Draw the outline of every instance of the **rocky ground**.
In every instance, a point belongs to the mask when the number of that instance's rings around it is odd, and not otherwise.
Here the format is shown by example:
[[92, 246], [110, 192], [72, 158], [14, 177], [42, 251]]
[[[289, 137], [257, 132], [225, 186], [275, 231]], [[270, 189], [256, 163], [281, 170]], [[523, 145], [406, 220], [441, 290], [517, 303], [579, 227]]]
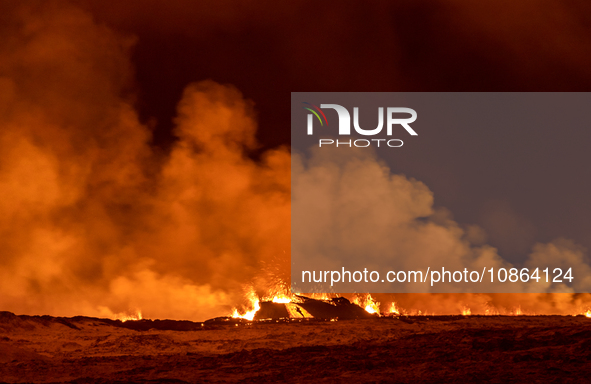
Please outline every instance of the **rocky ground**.
[[18, 316], [0, 311], [0, 382], [67, 383], [133, 383], [137, 382], [194, 383], [256, 383], [279, 382], [314, 383], [348, 382], [587, 382], [591, 380], [591, 319], [583, 317], [537, 316], [502, 317], [498, 316], [460, 316], [384, 318], [342, 321], [242, 322], [222, 321], [201, 323], [166, 321], [124, 322], [83, 317], [65, 318]]

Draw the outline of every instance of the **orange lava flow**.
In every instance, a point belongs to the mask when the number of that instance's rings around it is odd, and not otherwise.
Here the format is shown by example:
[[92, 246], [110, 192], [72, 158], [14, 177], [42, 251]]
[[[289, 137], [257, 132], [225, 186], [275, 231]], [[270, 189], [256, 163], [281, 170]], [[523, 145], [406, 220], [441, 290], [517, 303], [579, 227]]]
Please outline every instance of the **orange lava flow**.
[[[370, 293], [365, 294], [356, 294], [351, 300], [352, 303], [364, 308], [366, 312], [380, 316], [437, 316], [436, 311], [403, 308], [394, 301], [390, 302], [381, 303], [374, 299]], [[251, 287], [247, 293], [248, 304], [243, 312], [234, 307], [231, 317], [236, 318], [241, 318], [247, 320], [253, 320], [256, 313], [260, 308], [260, 301], [286, 304], [302, 302], [296, 296], [286, 293], [269, 295], [259, 298]], [[497, 307], [488, 304], [485, 310], [480, 309], [476, 314], [469, 306], [460, 304], [457, 314], [465, 316], [473, 316], [478, 315], [483, 316], [534, 316], [540, 314], [528, 310], [524, 311], [520, 305], [509, 307]], [[327, 301], [341, 295], [335, 294], [309, 294], [308, 297], [318, 300]], [[591, 319], [591, 309], [580, 310], [562, 314], [566, 316], [584, 316]]]

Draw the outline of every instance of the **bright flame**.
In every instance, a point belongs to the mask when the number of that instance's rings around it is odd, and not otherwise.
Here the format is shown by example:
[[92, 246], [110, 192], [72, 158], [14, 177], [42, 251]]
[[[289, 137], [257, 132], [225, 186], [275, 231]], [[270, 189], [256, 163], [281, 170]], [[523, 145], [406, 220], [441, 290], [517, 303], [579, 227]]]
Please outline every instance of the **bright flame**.
[[519, 305], [515, 311], [515, 316], [519, 316], [523, 314], [523, 313], [520, 306]]
[[[286, 304], [286, 308], [291, 318], [312, 318], [312, 315], [298, 305], [302, 300], [288, 291], [278, 288], [260, 299], [255, 293], [254, 288], [250, 287], [247, 292], [247, 297], [250, 302], [249, 310], [241, 314], [236, 308], [233, 309], [232, 318], [240, 318], [252, 321], [255, 315], [261, 308], [260, 302], [271, 302], [281, 304]], [[380, 314], [380, 303], [375, 300], [370, 294], [359, 294], [354, 297], [351, 302], [361, 307], [367, 312], [371, 314]], [[536, 315], [536, 313], [524, 312], [520, 306], [509, 308], [498, 308], [487, 303], [483, 314], [490, 316], [509, 315], [509, 316]], [[426, 316], [430, 314], [434, 316], [437, 314], [415, 309], [406, 309], [401, 307], [395, 302], [390, 302], [388, 309], [383, 313], [398, 316], [404, 314], [414, 316]], [[330, 301], [332, 297], [340, 297], [336, 294], [318, 293], [313, 293], [307, 296], [317, 300]], [[116, 318], [122, 321], [133, 320], [142, 320], [141, 313], [138, 311], [137, 315], [131, 315], [121, 314]], [[461, 311], [462, 316], [472, 316], [472, 309], [464, 305]], [[591, 309], [577, 313], [591, 319]], [[477, 310], [476, 314], [482, 314]]]
[[[233, 309], [232, 318], [240, 318], [252, 321], [255, 315], [260, 309], [260, 302], [271, 302], [275, 303], [286, 304], [286, 308], [291, 318], [312, 318], [313, 316], [302, 307], [297, 306], [298, 298], [293, 296], [287, 292], [280, 293], [276, 293], [273, 295], [268, 295], [260, 299], [254, 292], [254, 288], [250, 287], [247, 292], [247, 295], [250, 301], [250, 310], [245, 313], [241, 313], [235, 308]], [[276, 292], [281, 291], [281, 289], [273, 291]]]
[[130, 321], [135, 321], [142, 320], [142, 316], [141, 311], [138, 310], [136, 314], [132, 315], [120, 314], [115, 318], [123, 322]]
[[245, 319], [251, 321], [253, 320], [256, 313], [260, 308], [260, 301], [253, 288], [252, 287], [247, 291], [247, 296], [250, 302], [250, 308], [253, 309], [241, 315], [235, 307], [233, 311], [232, 318], [240, 318]]
[[390, 308], [389, 313], [396, 314], [396, 315], [400, 315], [400, 311], [398, 310], [395, 302], [392, 302]]
[[232, 318], [240, 318], [245, 319], [251, 321], [253, 320], [256, 313], [260, 308], [260, 304], [258, 300], [256, 300], [253, 304], [253, 309], [243, 314], [240, 314], [237, 309], [234, 309], [234, 311], [232, 315]]
[[368, 313], [372, 314], [377, 313], [379, 314], [379, 307], [380, 303], [374, 300], [371, 296], [371, 294], [366, 294], [368, 295], [364, 298], [360, 298], [362, 297], [358, 296], [353, 300], [353, 304], [359, 305], [360, 306], [365, 309]]
[[[256, 295], [253, 287], [249, 287], [246, 292], [246, 296], [250, 302], [249, 310], [242, 313], [236, 308], [234, 308], [231, 317], [244, 319], [252, 321], [261, 307], [260, 301], [286, 304], [286, 308], [291, 317], [296, 318], [304, 317], [305, 318], [314, 317], [297, 304], [302, 301], [298, 297], [294, 296], [282, 289], [273, 290], [273, 293], [267, 295], [261, 298]], [[370, 294], [356, 296], [353, 300], [352, 303], [364, 308], [365, 311], [371, 314], [380, 314], [380, 303], [375, 300]], [[331, 300], [331, 295], [326, 293], [320, 294], [316, 293], [310, 295], [313, 299], [327, 301]], [[393, 301], [391, 305], [390, 313], [400, 314], [400, 313]], [[338, 297], [337, 295], [332, 295]]]
[[365, 310], [369, 313], [374, 314], [372, 313], [377, 313], [376, 309], [370, 305], [368, 304], [365, 308]]
[[291, 301], [291, 299], [287, 297], [282, 297], [274, 296], [272, 300], [273, 303], [290, 303]]

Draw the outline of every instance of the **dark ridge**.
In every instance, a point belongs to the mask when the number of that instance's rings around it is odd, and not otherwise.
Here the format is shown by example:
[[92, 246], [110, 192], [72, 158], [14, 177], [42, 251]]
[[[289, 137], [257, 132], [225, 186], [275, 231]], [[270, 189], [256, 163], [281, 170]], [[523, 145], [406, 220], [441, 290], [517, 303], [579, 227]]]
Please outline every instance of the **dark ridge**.
[[315, 318], [320, 319], [333, 319], [346, 320], [370, 318], [375, 318], [377, 315], [369, 313], [359, 306], [350, 302], [347, 298], [342, 297], [331, 299], [330, 302], [318, 300], [302, 296], [298, 296], [302, 303], [296, 303], [303, 308]]
[[200, 322], [194, 322], [186, 320], [151, 320], [144, 319], [140, 320], [131, 320], [123, 322], [116, 321], [120, 323], [114, 326], [140, 331], [146, 331], [151, 329], [160, 330], [185, 331], [191, 331], [202, 330], [204, 325]]
[[285, 304], [269, 302], [261, 302], [259, 311], [257, 311], [254, 317], [254, 320], [270, 319], [274, 319], [289, 318], [290, 316]]
[[160, 330], [187, 331], [203, 330], [203, 323], [184, 320], [133, 320], [125, 321], [83, 316], [77, 316], [69, 318], [65, 317], [54, 317], [46, 315], [40, 316], [18, 315], [5, 311], [0, 311], [0, 329], [5, 328], [16, 328], [33, 329], [36, 324], [47, 327], [53, 324], [61, 324], [76, 330], [80, 330], [79, 325], [84, 322], [92, 322], [97, 324], [95, 325], [103, 324], [115, 327], [135, 330], [140, 331], [146, 331], [151, 329]]

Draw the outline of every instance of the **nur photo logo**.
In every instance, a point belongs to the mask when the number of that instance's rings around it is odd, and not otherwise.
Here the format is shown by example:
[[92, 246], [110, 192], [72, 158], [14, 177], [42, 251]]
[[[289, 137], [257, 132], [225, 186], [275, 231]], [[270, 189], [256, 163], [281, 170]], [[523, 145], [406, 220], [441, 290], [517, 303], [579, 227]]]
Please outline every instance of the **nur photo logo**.
[[[378, 107], [378, 120], [377, 127], [370, 129], [362, 129], [359, 122], [359, 107], [353, 107], [353, 127], [356, 134], [364, 136], [376, 136], [381, 134], [385, 125], [386, 127], [385, 138], [357, 139], [342, 140], [336, 139], [319, 139], [319, 147], [328, 146], [345, 147], [368, 147], [374, 145], [378, 147], [384, 143], [389, 147], [401, 147], [403, 144], [403, 140], [390, 138], [398, 127], [402, 127], [406, 132], [412, 136], [418, 136], [417, 132], [409, 125], [417, 120], [417, 113], [414, 109], [403, 107]], [[320, 124], [320, 127], [329, 127], [328, 120], [322, 109], [330, 109], [336, 111], [338, 118], [338, 136], [349, 136], [352, 134], [351, 125], [351, 114], [347, 108], [338, 104], [320, 104], [319, 107], [313, 104], [306, 102], [301, 102], [304, 104], [303, 109], [308, 111], [306, 131], [308, 135], [314, 135], [314, 124]], [[335, 132], [323, 129], [320, 133], [324, 135]]]

